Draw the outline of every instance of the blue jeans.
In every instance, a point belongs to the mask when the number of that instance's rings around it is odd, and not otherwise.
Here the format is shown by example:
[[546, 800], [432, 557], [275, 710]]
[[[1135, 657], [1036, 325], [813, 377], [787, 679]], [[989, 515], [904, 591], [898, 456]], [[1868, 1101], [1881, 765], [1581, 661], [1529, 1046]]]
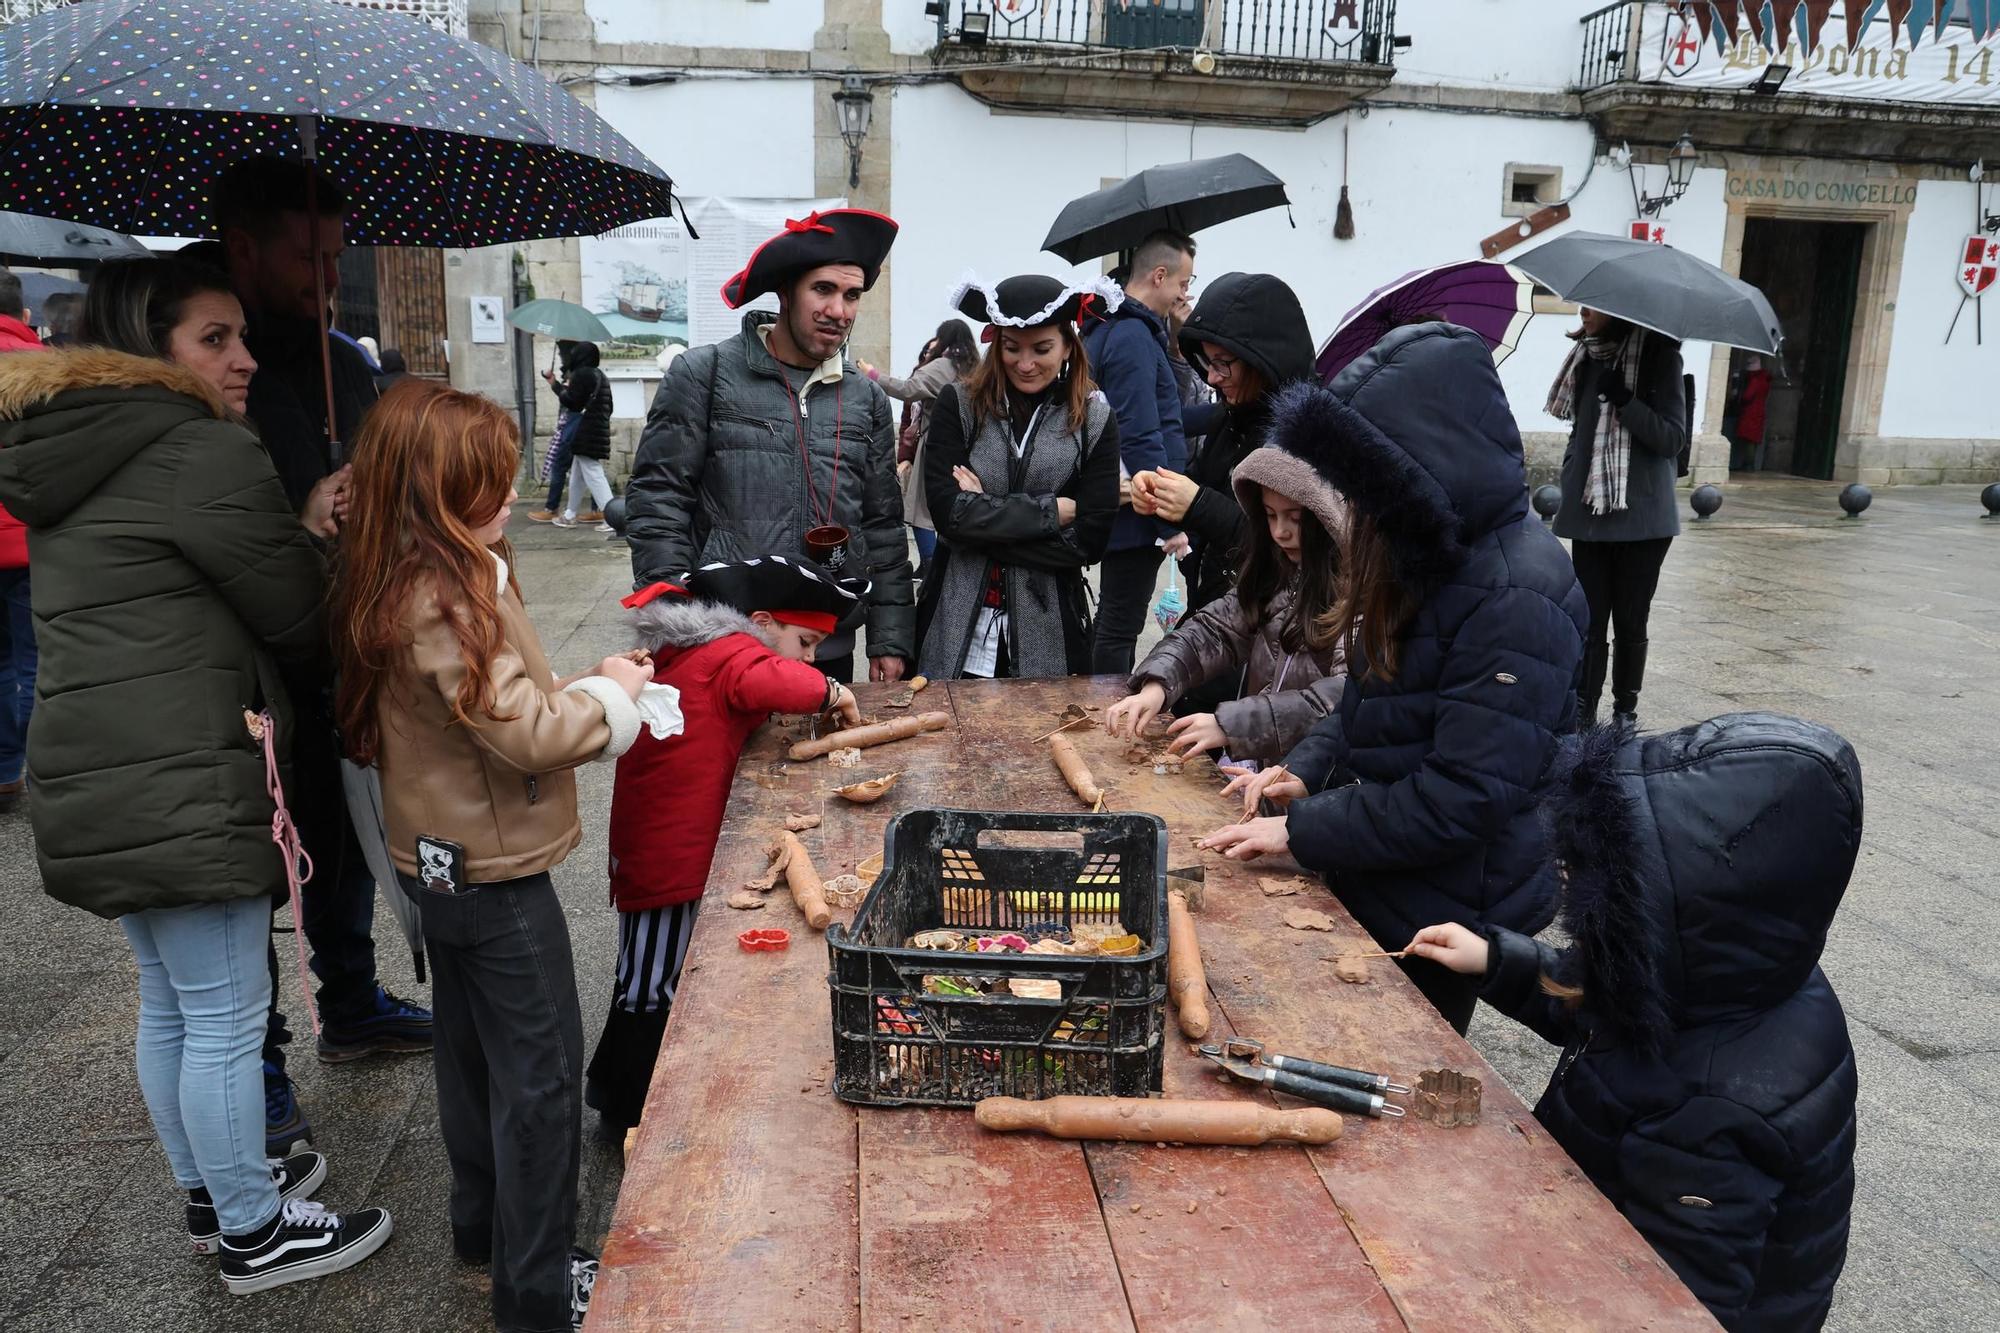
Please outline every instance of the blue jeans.
[[545, 509], [558, 514], [562, 512], [561, 505], [572, 463], [571, 445], [580, 416], [570, 415], [557, 426], [557, 442], [551, 474], [550, 485]]
[[181, 1188], [208, 1187], [224, 1234], [239, 1235], [260, 1229], [276, 1215], [280, 1202], [265, 1154], [264, 1093], [260, 1054], [270, 993], [264, 953], [270, 930], [270, 899], [257, 897], [135, 912], [119, 918], [138, 964], [140, 1004], [136, 1059], [139, 1081], [161, 1144]]
[[23, 777], [27, 730], [33, 707], [38, 658], [30, 604], [29, 569], [0, 569], [0, 783], [10, 783]]
[[916, 547], [921, 561], [927, 564], [933, 559], [937, 539], [935, 530], [921, 527], [912, 527]]

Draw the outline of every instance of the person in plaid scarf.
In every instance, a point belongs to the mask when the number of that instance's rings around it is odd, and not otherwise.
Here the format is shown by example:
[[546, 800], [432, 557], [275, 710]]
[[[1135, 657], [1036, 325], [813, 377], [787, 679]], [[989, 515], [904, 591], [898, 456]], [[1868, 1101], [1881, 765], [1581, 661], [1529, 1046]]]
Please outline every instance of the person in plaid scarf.
[[1677, 459], [1688, 444], [1689, 416], [1678, 341], [1585, 307], [1572, 349], [1550, 392], [1547, 411], [1573, 426], [1561, 470], [1562, 502], [1553, 527], [1557, 536], [1570, 539], [1572, 560], [1589, 604], [1591, 623], [1579, 691], [1583, 721], [1594, 722], [1609, 665], [1615, 716], [1634, 722], [1647, 654], [1647, 621], [1662, 564], [1679, 527], [1676, 499]]

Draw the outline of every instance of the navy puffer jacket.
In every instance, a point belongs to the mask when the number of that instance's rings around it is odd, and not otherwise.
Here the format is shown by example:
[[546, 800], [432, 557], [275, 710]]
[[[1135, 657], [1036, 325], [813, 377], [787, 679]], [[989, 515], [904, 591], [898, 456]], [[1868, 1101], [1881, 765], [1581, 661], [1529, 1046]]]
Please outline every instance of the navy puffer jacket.
[[1532, 933], [1551, 919], [1556, 887], [1535, 809], [1560, 737], [1576, 728], [1575, 689], [1589, 613], [1566, 551], [1528, 511], [1521, 440], [1485, 341], [1466, 328], [1433, 322], [1395, 330], [1326, 387], [1296, 385], [1280, 394], [1270, 442], [1313, 463], [1358, 514], [1372, 517], [1389, 546], [1396, 577], [1422, 599], [1402, 633], [1396, 678], [1374, 679], [1357, 643], [1341, 703], [1285, 760], [1312, 794], [1290, 804], [1289, 847], [1300, 863], [1323, 875], [1356, 919], [1389, 949], [1402, 948], [1420, 927], [1451, 919], [1475, 928], [1489, 921]]
[[[1528, 937], [1488, 928], [1493, 950], [1483, 997], [1567, 1050], [1535, 1112], [1546, 1128], [1730, 1331], [1818, 1329], [1844, 1263], [1854, 1185], [1857, 1077], [1845, 1016], [1817, 961], [1857, 857], [1862, 827], [1861, 773], [1852, 747], [1828, 729], [1778, 714], [1738, 714], [1642, 740], [1605, 728], [1582, 737], [1560, 765], [1549, 809], [1553, 852], [1567, 871], [1562, 920], [1574, 943], [1560, 953]], [[1577, 1009], [1551, 999], [1539, 985], [1543, 973], [1584, 991]]]

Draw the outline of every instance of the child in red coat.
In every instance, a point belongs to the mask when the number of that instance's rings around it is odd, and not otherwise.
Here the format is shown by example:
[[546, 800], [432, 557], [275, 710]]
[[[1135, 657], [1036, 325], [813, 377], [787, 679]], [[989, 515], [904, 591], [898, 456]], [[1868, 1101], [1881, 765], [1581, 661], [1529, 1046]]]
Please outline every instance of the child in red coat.
[[657, 682], [678, 688], [684, 733], [660, 741], [646, 732], [618, 762], [610, 823], [611, 897], [620, 914], [620, 949], [611, 1007], [588, 1073], [585, 1101], [600, 1112], [608, 1130], [637, 1125], [716, 846], [738, 759], [747, 738], [774, 713], [803, 714], [834, 710], [850, 723], [859, 717], [852, 693], [811, 665], [816, 647], [862, 606], [867, 579], [839, 579], [807, 561], [771, 557], [707, 565], [678, 584], [656, 583], [624, 600], [633, 611], [639, 646], [651, 653]]

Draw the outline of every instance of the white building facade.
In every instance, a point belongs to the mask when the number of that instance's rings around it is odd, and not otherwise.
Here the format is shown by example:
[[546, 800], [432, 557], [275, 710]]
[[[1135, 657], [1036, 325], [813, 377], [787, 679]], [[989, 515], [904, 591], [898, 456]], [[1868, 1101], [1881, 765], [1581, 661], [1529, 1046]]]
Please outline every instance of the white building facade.
[[[1285, 179], [1293, 206], [1203, 231], [1197, 273], [1268, 270], [1296, 287], [1318, 337], [1370, 291], [1407, 270], [1480, 255], [1482, 240], [1555, 203], [1568, 215], [1511, 252], [1574, 228], [1623, 233], [1635, 217], [1635, 195], [1666, 192], [1666, 153], [1685, 133], [1700, 155], [1683, 194], [1657, 214], [1671, 243], [1767, 286], [1787, 325], [1788, 345], [1771, 390], [1765, 469], [1883, 484], [2000, 478], [2000, 434], [1975, 387], [2000, 367], [2000, 306], [1988, 346], [1981, 307], [1956, 278], [1968, 236], [1984, 234], [1988, 189], [1970, 178], [1983, 155], [2000, 159], [2000, 38], [1964, 5], [1914, 36], [1878, 16], [1851, 51], [1838, 4], [1809, 36], [1806, 6], [1787, 6], [1787, 35], [1703, 32], [1701, 6], [1438, 0], [939, 0], [472, 0], [472, 31], [566, 81], [698, 198], [845, 199], [892, 213], [904, 230], [855, 337], [858, 352], [900, 370], [912, 364], [960, 274], [1078, 273], [1039, 247], [1064, 201], [1152, 164], [1239, 151]], [[1539, 469], [1560, 451], [1561, 426], [1541, 411], [1572, 320], [1552, 302], [1502, 372]], [[1698, 382], [1698, 481], [1728, 475], [1729, 353], [1689, 343], [1684, 360]], [[873, 110], [853, 187], [832, 96], [845, 74], [862, 78]], [[537, 294], [576, 289], [575, 244], [531, 248]], [[619, 396], [621, 415], [636, 418], [651, 387], [640, 374]], [[1343, 179], [1357, 226], [1350, 241], [1332, 235]], [[1749, 89], [1780, 63], [1792, 77], [1773, 94]], [[469, 349], [452, 364], [474, 376], [479, 358]]]

